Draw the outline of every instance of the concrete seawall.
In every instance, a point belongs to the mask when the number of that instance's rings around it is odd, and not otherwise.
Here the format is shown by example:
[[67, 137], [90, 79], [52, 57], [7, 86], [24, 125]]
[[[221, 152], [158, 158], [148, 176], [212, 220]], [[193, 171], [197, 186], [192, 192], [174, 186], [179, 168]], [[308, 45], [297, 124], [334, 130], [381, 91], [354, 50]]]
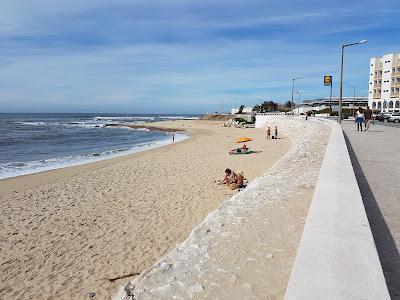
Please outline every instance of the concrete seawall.
[[341, 127], [335, 121], [325, 121], [330, 123], [332, 131], [320, 172], [293, 269], [286, 292], [285, 299], [289, 300], [294, 299], [390, 299], [388, 291], [375, 245], [346, 145]]

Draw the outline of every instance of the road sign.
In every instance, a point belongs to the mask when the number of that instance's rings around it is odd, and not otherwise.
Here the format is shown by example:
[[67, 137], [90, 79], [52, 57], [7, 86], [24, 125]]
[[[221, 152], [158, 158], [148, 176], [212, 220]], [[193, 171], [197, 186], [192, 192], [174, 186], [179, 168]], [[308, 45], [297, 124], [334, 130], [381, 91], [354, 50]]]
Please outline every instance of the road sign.
[[331, 86], [332, 84], [332, 77], [331, 75], [328, 75], [324, 76], [324, 85], [327, 86]]

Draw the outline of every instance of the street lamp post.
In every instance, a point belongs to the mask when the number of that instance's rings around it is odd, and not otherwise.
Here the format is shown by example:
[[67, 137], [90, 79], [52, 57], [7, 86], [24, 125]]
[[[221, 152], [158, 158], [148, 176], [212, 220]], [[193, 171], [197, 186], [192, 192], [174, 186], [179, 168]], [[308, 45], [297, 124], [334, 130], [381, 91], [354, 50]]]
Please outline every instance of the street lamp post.
[[300, 98], [300, 92], [298, 91], [296, 91], [296, 93], [298, 96], [298, 101], [297, 105], [298, 105], [297, 113], [299, 114], [299, 110]]
[[353, 88], [353, 105], [352, 114], [354, 117], [354, 107], [355, 103], [356, 89], [358, 86], [349, 85], [348, 83], [348, 86]]
[[293, 110], [292, 106], [294, 102], [294, 86], [295, 80], [301, 79], [305, 77], [295, 77], [293, 78], [292, 79], [292, 86], [291, 101], [291, 109]]
[[343, 85], [343, 74], [344, 56], [344, 48], [347, 47], [355, 45], [363, 44], [367, 43], [367, 40], [361, 40], [361, 41], [353, 43], [348, 44], [344, 44], [342, 45], [341, 58], [341, 69], [340, 88], [339, 107], [339, 118], [338, 122], [341, 123], [342, 119], [342, 109]]

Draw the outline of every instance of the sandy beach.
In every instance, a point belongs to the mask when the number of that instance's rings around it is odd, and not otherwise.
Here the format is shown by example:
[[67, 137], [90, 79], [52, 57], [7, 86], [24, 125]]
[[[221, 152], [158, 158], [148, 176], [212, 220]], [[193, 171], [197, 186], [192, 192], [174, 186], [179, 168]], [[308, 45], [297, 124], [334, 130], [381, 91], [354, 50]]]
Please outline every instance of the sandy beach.
[[329, 125], [317, 119], [307, 121], [303, 118], [288, 118], [276, 116], [269, 116], [269, 125], [278, 125], [292, 141], [292, 145], [286, 154], [280, 159], [261, 176], [253, 180], [246, 189], [236, 194], [207, 216], [190, 234], [188, 238], [129, 283], [122, 285], [118, 293], [114, 295], [113, 300], [139, 299], [143, 300], [152, 299], [284, 299], [285, 294], [311, 201], [330, 134]]
[[[207, 214], [237, 192], [215, 184], [215, 180], [222, 178], [224, 169], [229, 167], [237, 171], [243, 171], [247, 179], [251, 180], [261, 175], [283, 155], [287, 152], [291, 142], [287, 137], [273, 141], [266, 141], [265, 132], [259, 129], [246, 129], [224, 128], [221, 122], [205, 121], [171, 121], [156, 124], [163, 127], [185, 129], [192, 137], [184, 141], [148, 151], [84, 165], [13, 178], [0, 181], [0, 248], [2, 254], [0, 258], [0, 299], [44, 299], [48, 298], [81, 299], [89, 298], [91, 292], [96, 293], [96, 299], [108, 299], [120, 285], [135, 277], [186, 238], [193, 228], [202, 221]], [[248, 136], [255, 139], [248, 145], [260, 152], [247, 155], [232, 156], [227, 153], [239, 136]]]

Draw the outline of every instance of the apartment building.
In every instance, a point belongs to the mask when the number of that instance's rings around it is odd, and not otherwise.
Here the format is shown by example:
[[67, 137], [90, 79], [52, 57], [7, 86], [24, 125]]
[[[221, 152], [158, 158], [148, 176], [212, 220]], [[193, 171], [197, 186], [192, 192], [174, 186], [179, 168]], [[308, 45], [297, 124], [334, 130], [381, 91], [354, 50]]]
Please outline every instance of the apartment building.
[[370, 65], [369, 90], [368, 100], [369, 106], [373, 109], [386, 112], [400, 111], [400, 53], [391, 53], [379, 58], [370, 58]]

